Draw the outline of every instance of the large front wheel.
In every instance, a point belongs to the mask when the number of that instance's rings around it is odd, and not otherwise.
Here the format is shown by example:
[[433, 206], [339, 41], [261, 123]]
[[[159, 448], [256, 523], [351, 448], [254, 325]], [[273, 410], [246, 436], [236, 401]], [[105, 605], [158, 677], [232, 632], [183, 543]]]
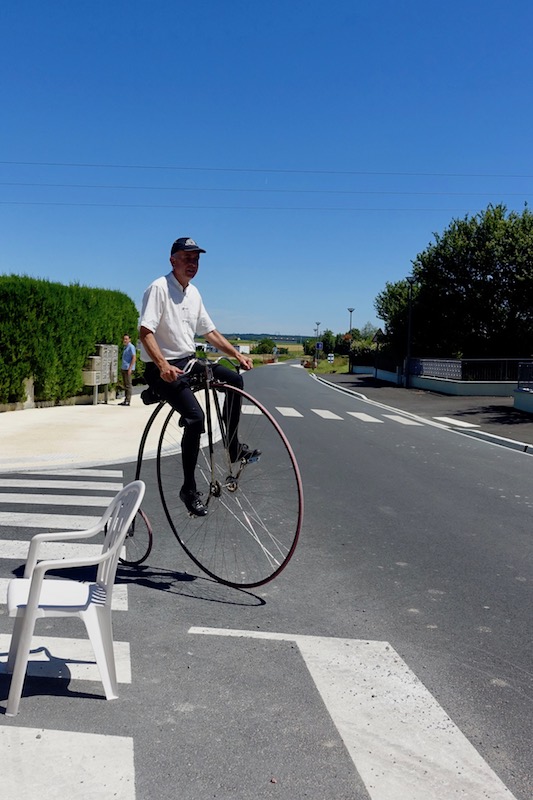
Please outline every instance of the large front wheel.
[[[209, 393], [212, 436], [211, 447], [208, 434], [203, 435], [196, 471], [196, 484], [209, 511], [205, 517], [191, 517], [178, 496], [182, 484], [181, 439], [183, 428], [179, 426], [179, 415], [172, 410], [164, 424], [159, 442], [157, 464], [159, 488], [164, 509], [171, 528], [187, 554], [206, 573], [222, 583], [237, 587], [259, 586], [276, 577], [286, 565], [294, 552], [302, 523], [303, 509], [302, 483], [295, 457], [285, 435], [271, 414], [259, 403], [244, 391], [226, 385], [215, 388], [216, 397]], [[230, 454], [235, 457], [236, 444], [227, 440], [222, 409], [242, 404], [237, 440], [253, 451], [261, 451], [259, 456], [230, 463]]]

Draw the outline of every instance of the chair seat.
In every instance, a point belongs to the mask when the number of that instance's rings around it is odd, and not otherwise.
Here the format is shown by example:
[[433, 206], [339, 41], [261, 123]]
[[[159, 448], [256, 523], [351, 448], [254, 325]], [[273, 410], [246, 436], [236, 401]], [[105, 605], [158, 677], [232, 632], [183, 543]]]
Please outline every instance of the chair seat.
[[[104, 588], [93, 582], [79, 582], [70, 580], [52, 579], [45, 579], [43, 582], [37, 612], [37, 617], [56, 616], [68, 615], [86, 609], [92, 604], [105, 605], [106, 593]], [[7, 602], [10, 617], [23, 614], [28, 600], [31, 582], [30, 578], [12, 579], [8, 585]]]

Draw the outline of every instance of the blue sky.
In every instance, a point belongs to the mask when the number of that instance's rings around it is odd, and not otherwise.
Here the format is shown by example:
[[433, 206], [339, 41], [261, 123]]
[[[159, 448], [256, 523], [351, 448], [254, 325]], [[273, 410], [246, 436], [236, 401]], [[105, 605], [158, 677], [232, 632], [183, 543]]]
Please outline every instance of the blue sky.
[[348, 329], [350, 305], [354, 307], [353, 325], [378, 324], [373, 301], [386, 284], [411, 274], [411, 261], [456, 217], [477, 213], [491, 203], [519, 210], [533, 198], [533, 114], [531, 101], [533, 5], [529, 0], [378, 0], [369, 3], [358, 0], [173, 0], [10, 0], [0, 10], [0, 55], [3, 123], [0, 127], [0, 271], [122, 290], [138, 304], [149, 281], [168, 271], [169, 246], [177, 236], [190, 235], [206, 249], [196, 281], [210, 314], [221, 331], [312, 334], [317, 322], [337, 333]]

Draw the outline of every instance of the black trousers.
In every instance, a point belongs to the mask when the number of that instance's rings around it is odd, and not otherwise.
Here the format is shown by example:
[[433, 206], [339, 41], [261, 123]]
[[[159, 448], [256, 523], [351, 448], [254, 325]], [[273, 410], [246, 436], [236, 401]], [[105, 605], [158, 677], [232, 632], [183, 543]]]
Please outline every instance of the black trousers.
[[[198, 457], [201, 435], [205, 430], [204, 413], [190, 386], [191, 379], [203, 371], [201, 365], [195, 365], [190, 373], [180, 377], [171, 383], [164, 381], [161, 377], [158, 369], [154, 363], [146, 362], [145, 376], [149, 386], [156, 394], [171, 405], [180, 415], [184, 430], [182, 441], [182, 459], [184, 478], [183, 488], [196, 491], [194, 472]], [[233, 397], [230, 404], [227, 398], [224, 405], [224, 418], [229, 441], [237, 448], [238, 438], [237, 433], [240, 416], [241, 404], [239, 397], [237, 403]], [[241, 389], [243, 388], [243, 379], [239, 373], [216, 363], [212, 366], [213, 374], [218, 380]], [[173, 366], [184, 369], [191, 357], [168, 361]]]

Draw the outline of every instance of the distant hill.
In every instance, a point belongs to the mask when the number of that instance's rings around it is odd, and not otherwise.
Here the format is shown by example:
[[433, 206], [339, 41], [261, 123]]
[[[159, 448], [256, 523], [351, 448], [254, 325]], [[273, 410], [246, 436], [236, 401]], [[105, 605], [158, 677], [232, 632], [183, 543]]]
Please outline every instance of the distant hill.
[[229, 339], [239, 339], [247, 341], [257, 341], [268, 338], [278, 342], [295, 342], [300, 343], [310, 337], [299, 335], [285, 335], [270, 333], [224, 333], [224, 336]]

